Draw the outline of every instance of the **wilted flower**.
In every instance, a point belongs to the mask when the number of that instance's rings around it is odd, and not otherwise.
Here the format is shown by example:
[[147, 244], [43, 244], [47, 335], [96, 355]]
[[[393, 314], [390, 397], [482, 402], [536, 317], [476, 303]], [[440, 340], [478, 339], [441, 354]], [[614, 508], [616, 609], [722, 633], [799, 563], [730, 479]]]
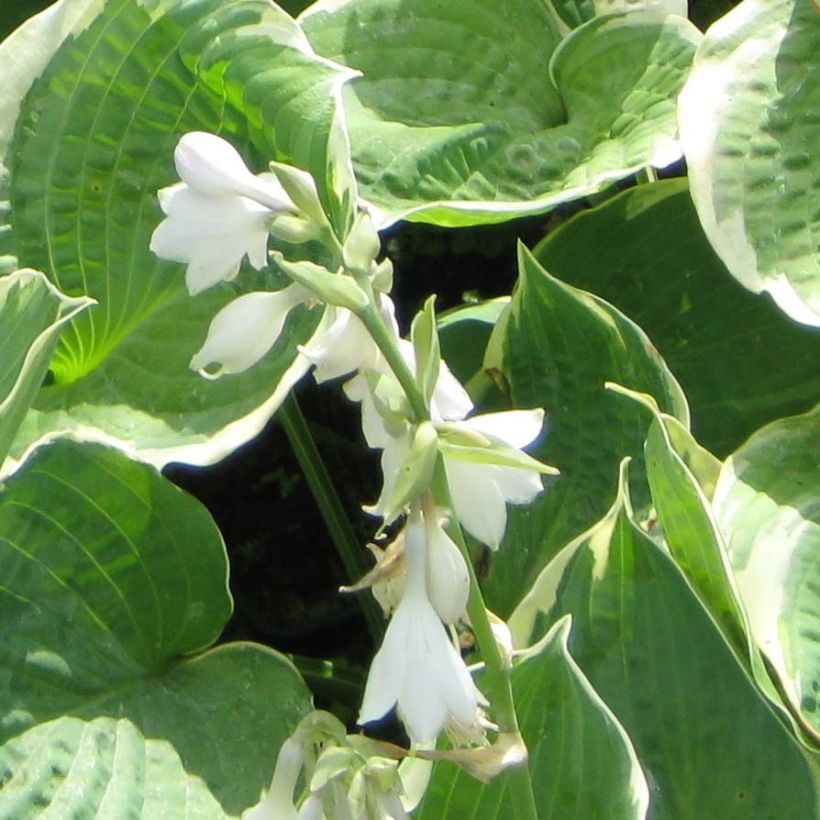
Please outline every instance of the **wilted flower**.
[[253, 176], [234, 147], [221, 137], [205, 132], [191, 132], [182, 136], [175, 149], [174, 158], [177, 171], [182, 181], [157, 192], [166, 217], [155, 230], [150, 241], [150, 249], [161, 258], [187, 263], [186, 282], [189, 292], [193, 295], [237, 274], [242, 260], [246, 255], [254, 268], [261, 269], [267, 265], [268, 226], [274, 216], [281, 213], [296, 213], [296, 208], [275, 176], [269, 172]]
[[475, 720], [478, 703], [483, 700], [460, 654], [456, 651], [430, 601], [427, 588], [427, 534], [418, 509], [411, 513], [405, 536], [406, 579], [404, 595], [387, 629], [382, 646], [376, 655], [371, 666], [359, 718], [361, 724], [380, 719], [395, 705], [412, 741], [422, 743], [435, 739], [451, 717], [465, 725]]

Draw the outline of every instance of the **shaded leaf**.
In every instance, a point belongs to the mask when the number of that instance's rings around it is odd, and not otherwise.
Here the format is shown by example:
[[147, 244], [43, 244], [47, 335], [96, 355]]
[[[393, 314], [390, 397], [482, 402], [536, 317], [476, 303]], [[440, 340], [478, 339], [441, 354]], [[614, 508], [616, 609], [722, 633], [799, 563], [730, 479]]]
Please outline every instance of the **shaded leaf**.
[[[96, 775], [125, 790], [124, 805], [137, 807], [151, 801], [154, 785], [145, 778], [146, 757], [157, 755], [175, 769], [162, 785], [169, 814], [182, 813], [189, 778], [199, 778], [227, 812], [234, 813], [256, 802], [269, 781], [279, 746], [310, 706], [308, 691], [291, 663], [270, 649], [252, 644], [228, 644], [197, 655], [218, 637], [233, 607], [227, 588], [227, 560], [219, 534], [205, 509], [149, 468], [101, 446], [60, 442], [37, 452], [9, 481], [0, 497], [0, 626], [5, 637], [0, 648], [0, 740], [6, 777], [0, 779], [0, 816], [15, 816], [6, 807], [32, 804], [59, 779], [65, 791], [80, 789], [91, 763], [77, 749], [82, 765], [63, 768], [64, 746], [94, 741], [103, 757]], [[35, 778], [20, 751], [39, 741], [51, 744], [38, 753], [46, 781]], [[94, 817], [106, 790], [83, 787], [82, 815]], [[115, 756], [110, 771], [104, 751], [124, 733], [122, 756]], [[59, 719], [68, 714], [85, 725]]]
[[[572, 619], [566, 618], [555, 624], [548, 634], [513, 670], [512, 679], [520, 726], [530, 755], [529, 766], [539, 818], [582, 818], [608, 820], [645, 817], [649, 799], [647, 785], [628, 736], [593, 688], [571, 656], [567, 645]], [[443, 817], [484, 818], [508, 817], [514, 809], [503, 772], [486, 786], [473, 779], [450, 763], [440, 762], [435, 765], [431, 782], [420, 817], [432, 820]]]
[[779, 417], [809, 410], [820, 394], [820, 331], [791, 323], [765, 295], [753, 295], [733, 280], [710, 246], [699, 223], [684, 180], [670, 180], [631, 189], [595, 208], [577, 215], [548, 236], [533, 252], [540, 262], [560, 280], [598, 294], [638, 323], [646, 332], [684, 389], [691, 410], [693, 434], [705, 447], [723, 458], [762, 425]]
[[520, 248], [520, 278], [510, 305], [496, 326], [484, 364], [504, 373], [513, 405], [520, 408], [543, 407], [546, 411], [546, 434], [529, 453], [561, 470], [561, 476], [546, 480], [548, 487], [541, 497], [526, 508], [511, 507], [507, 535], [499, 551], [491, 556], [489, 574], [484, 583], [490, 608], [503, 614], [509, 613], [546, 563], [572, 538], [593, 524], [605, 511], [617, 484], [618, 466], [625, 454], [635, 459], [633, 488], [640, 507], [648, 507], [649, 499], [643, 476], [642, 446], [651, 416], [647, 410], [605, 389], [605, 383], [613, 380], [654, 396], [665, 410], [688, 424], [687, 404], [678, 384], [641, 329], [603, 299], [560, 282], [544, 270], [527, 250]]

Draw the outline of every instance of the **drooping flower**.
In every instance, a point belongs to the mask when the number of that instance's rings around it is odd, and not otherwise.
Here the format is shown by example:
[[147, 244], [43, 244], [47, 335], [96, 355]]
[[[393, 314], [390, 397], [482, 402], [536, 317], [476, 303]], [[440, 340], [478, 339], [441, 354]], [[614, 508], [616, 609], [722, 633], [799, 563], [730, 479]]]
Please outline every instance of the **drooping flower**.
[[296, 208], [275, 176], [270, 173], [252, 174], [234, 147], [221, 137], [205, 132], [188, 132], [180, 138], [174, 153], [175, 166], [182, 181], [158, 192], [160, 205], [166, 217], [152, 233], [150, 249], [161, 258], [187, 263], [186, 285], [192, 296], [224, 280], [231, 280], [236, 274], [245, 255], [254, 268], [261, 269], [267, 265], [268, 224], [276, 214], [296, 212]]
[[[455, 516], [474, 537], [494, 549], [498, 547], [503, 537], [507, 521], [506, 503], [523, 504], [531, 502], [543, 489], [541, 475], [536, 471], [522, 467], [509, 466], [473, 459], [463, 459], [449, 451], [444, 454], [444, 463]], [[453, 428], [481, 435], [491, 443], [500, 444], [513, 449], [521, 449], [537, 437], [543, 425], [544, 411], [540, 409], [528, 410], [515, 410], [482, 415], [452, 423]]]
[[[379, 368], [381, 361], [381, 355], [375, 342], [359, 318], [349, 310], [337, 307], [333, 308], [329, 307], [321, 330], [308, 345], [300, 347], [300, 351], [315, 367], [313, 375], [316, 382], [321, 383], [344, 375], [357, 370], [362, 371]], [[378, 294], [380, 312], [388, 328], [398, 337], [398, 328], [395, 318], [395, 307], [390, 297], [385, 294]]]
[[363, 724], [380, 719], [395, 705], [412, 741], [422, 743], [433, 740], [441, 731], [450, 718], [467, 726], [475, 720], [478, 705], [483, 699], [459, 653], [455, 649], [429, 599], [427, 585], [427, 535], [420, 511], [416, 508], [411, 513], [405, 536], [406, 578], [404, 595], [389, 624], [381, 647], [372, 662], [358, 722]]
[[191, 368], [207, 378], [213, 378], [245, 371], [258, 361], [269, 351], [280, 335], [288, 314], [295, 306], [308, 300], [311, 294], [299, 284], [293, 284], [281, 290], [274, 292], [252, 292], [238, 297], [219, 311], [211, 322], [203, 347], [195, 354], [190, 363]]

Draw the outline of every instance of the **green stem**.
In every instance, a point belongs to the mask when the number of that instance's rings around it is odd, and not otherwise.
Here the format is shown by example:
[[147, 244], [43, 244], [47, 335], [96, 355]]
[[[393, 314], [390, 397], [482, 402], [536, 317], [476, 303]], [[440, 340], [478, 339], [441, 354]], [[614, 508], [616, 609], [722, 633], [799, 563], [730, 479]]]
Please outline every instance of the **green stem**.
[[[463, 555], [469, 572], [470, 588], [467, 611], [485, 668], [482, 686], [492, 706], [494, 717], [500, 732], [520, 734], [511, 682], [511, 669], [502, 655], [495, 638], [488, 613], [461, 527], [457, 520], [452, 519], [447, 529]], [[510, 768], [506, 774], [517, 820], [537, 820], [537, 812], [528, 765]], [[442, 457], [439, 456], [434, 479], [434, 492], [438, 503], [452, 510], [452, 502]]]
[[[349, 521], [294, 394], [291, 392], [283, 403], [278, 415], [317, 504], [351, 581], [356, 581], [371, 568], [363, 560], [364, 553]], [[374, 599], [368, 595], [360, 595], [359, 599], [372, 637], [378, 645], [383, 634], [383, 619]]]
[[368, 277], [357, 277], [357, 282], [369, 296], [370, 304], [358, 315], [378, 347], [405, 393], [417, 422], [429, 420], [429, 413], [426, 402], [412, 372], [402, 356], [396, 340], [384, 321], [378, 307], [377, 298]]

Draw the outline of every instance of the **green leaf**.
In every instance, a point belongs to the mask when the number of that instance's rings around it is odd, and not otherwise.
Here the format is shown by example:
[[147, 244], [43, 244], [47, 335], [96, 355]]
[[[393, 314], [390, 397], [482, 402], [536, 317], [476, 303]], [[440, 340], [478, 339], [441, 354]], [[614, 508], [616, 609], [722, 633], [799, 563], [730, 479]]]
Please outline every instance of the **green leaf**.
[[344, 235], [356, 197], [339, 116], [340, 88], [351, 73], [313, 55], [298, 27], [286, 14], [265, 0], [208, 0], [160, 2], [66, 0], [46, 18], [32, 20], [0, 46], [0, 62], [21, 67], [0, 91], [0, 113], [9, 115], [15, 127], [0, 129], [0, 153], [8, 174], [0, 174], [0, 183], [11, 202], [11, 222], [2, 233], [0, 250], [40, 269], [67, 294], [94, 296], [100, 306], [62, 335], [53, 364], [55, 385], [43, 391], [14, 448], [17, 457], [42, 436], [65, 432], [114, 443], [161, 465], [172, 459], [212, 463], [259, 431], [306, 366], [297, 356], [296, 345], [307, 342], [319, 319], [319, 311], [295, 311], [281, 341], [257, 368], [219, 384], [205, 384], [187, 365], [203, 342], [212, 316], [241, 291], [276, 287], [280, 280], [272, 274], [244, 274], [238, 284], [221, 286], [193, 300], [185, 294], [181, 265], [160, 262], [148, 249], [151, 233], [162, 218], [155, 191], [176, 181], [171, 154], [180, 134], [194, 129], [219, 132], [237, 146], [253, 171], [264, 171], [270, 159], [292, 163], [314, 174], [324, 206]]
[[799, 0], [746, 0], [710, 28], [696, 56], [693, 71], [679, 99], [681, 137], [687, 160], [694, 202], [708, 238], [734, 277], [752, 292], [769, 292], [779, 307], [794, 320], [820, 327], [820, 211], [816, 206], [817, 176], [814, 150], [820, 113], [820, 35], [816, 3]]
[[188, 773], [173, 746], [166, 741], [145, 736], [134, 723], [125, 718], [103, 717], [86, 720], [71, 716], [65, 716], [36, 726], [0, 747], [0, 808], [7, 817], [43, 817], [47, 812], [56, 817], [160, 817], [172, 810], [178, 818], [223, 818], [227, 815], [200, 778]]
[[569, 613], [574, 619], [569, 651], [630, 737], [651, 788], [651, 816], [659, 820], [689, 818], [816, 817], [817, 793], [811, 770], [798, 745], [749, 678], [672, 558], [654, 543], [633, 520], [625, 483], [622, 479], [618, 497], [604, 519], [546, 567], [537, 587], [511, 619], [519, 646], [544, 632], [548, 626]]
[[[704, 446], [723, 458], [742, 443], [755, 430], [774, 419], [808, 410], [820, 394], [820, 331], [791, 323], [765, 296], [749, 293], [730, 276], [704, 236], [684, 180], [669, 180], [628, 190], [598, 207], [574, 217], [542, 241], [534, 252], [539, 261], [559, 279], [597, 294], [628, 315], [645, 330], [684, 389], [691, 410], [693, 433]], [[606, 264], [601, 264], [601, 249], [605, 249]]]
[[425, 400], [429, 404], [434, 392], [439, 376], [441, 364], [440, 348], [436, 322], [435, 307], [435, 295], [426, 300], [422, 310], [417, 313], [413, 320], [411, 327], [411, 338], [415, 355], [416, 369], [416, 381]]
[[[739, 599], [729, 558], [717, 524], [712, 516], [708, 496], [690, 466], [693, 455], [703, 457], [696, 442], [676, 420], [659, 412], [656, 404], [618, 387], [619, 391], [647, 406], [653, 416], [645, 444], [646, 472], [653, 504], [665, 543], [678, 566], [689, 579], [705, 606], [720, 624], [729, 643], [733, 645], [741, 658], [748, 654], [748, 626]], [[715, 481], [714, 464], [709, 464], [710, 481]]]
[[[555, 624], [543, 641], [539, 642], [513, 670], [512, 681], [520, 725], [530, 756], [529, 765], [538, 815], [541, 820], [575, 818], [610, 820], [645, 818], [649, 799], [649, 790], [629, 738], [573, 659], [567, 646], [572, 619], [565, 618]], [[435, 764], [431, 782], [419, 817], [434, 820], [444, 817], [491, 819], [510, 816], [513, 809], [504, 773], [485, 786], [446, 761]]]
[[817, 590], [820, 579], [820, 508], [818, 492], [820, 485], [820, 406], [807, 414], [777, 421], [758, 431], [723, 464], [714, 499], [715, 514], [726, 539], [740, 595], [748, 613], [752, 636], [774, 670], [790, 708], [816, 741], [820, 739], [820, 714], [817, 707], [820, 688], [820, 613]]
[[0, 338], [2, 342], [2, 354], [0, 370], [0, 467], [2, 465], [16, 431], [44, 378], [60, 332], [63, 326], [81, 311], [93, 303], [89, 298], [68, 298], [51, 285], [42, 273], [31, 270], [21, 270], [0, 279]]
[[687, 3], [683, 0], [551, 0], [551, 4], [568, 27], [575, 27], [598, 16], [622, 12], [652, 10], [660, 10], [683, 17], [687, 17]]
[[605, 389], [605, 383], [613, 380], [654, 396], [667, 413], [689, 423], [685, 397], [661, 358], [639, 327], [604, 300], [555, 280], [523, 246], [519, 253], [519, 281], [509, 307], [496, 326], [485, 360], [485, 367], [497, 369], [505, 375], [513, 406], [523, 408], [543, 407], [546, 411], [546, 434], [530, 454], [560, 470], [561, 476], [545, 482], [548, 489], [528, 508], [511, 507], [506, 539], [499, 550], [490, 557], [489, 574], [483, 584], [491, 610], [508, 614], [552, 556], [571, 539], [601, 518], [616, 487], [619, 462], [627, 454], [635, 460], [633, 488], [640, 507], [649, 506], [648, 492], [644, 485], [642, 447], [651, 416], [647, 410]]
[[[227, 813], [236, 813], [255, 802], [270, 780], [278, 747], [310, 706], [307, 690], [291, 663], [270, 649], [252, 644], [228, 644], [203, 652], [219, 635], [233, 608], [227, 588], [227, 560], [220, 535], [205, 509], [146, 466], [129, 461], [115, 450], [63, 441], [38, 451], [9, 481], [0, 495], [0, 631], [0, 744], [0, 816], [29, 816], [9, 806], [36, 806], [43, 795], [53, 794], [56, 814], [67, 792], [76, 793], [82, 816], [99, 816], [108, 785], [129, 815], [157, 798], [153, 790], [162, 786], [169, 815], [184, 816], [186, 790], [192, 779], [201, 780]], [[98, 769], [85, 752], [94, 737], [101, 756]], [[147, 779], [149, 774], [167, 763], [168, 771], [158, 784]], [[33, 759], [20, 752], [46, 742]], [[92, 765], [101, 783], [87, 784]], [[76, 748], [77, 764], [63, 766]]]
[[653, 163], [665, 164], [680, 155], [676, 143], [675, 102], [701, 34], [683, 18], [648, 11], [598, 17], [569, 33], [549, 4], [534, 0], [461, 0], [457, 4], [428, 0], [353, 0], [344, 3], [318, 2], [299, 18], [317, 52], [363, 72], [344, 89], [354, 162], [362, 196], [376, 207], [375, 217], [380, 228], [402, 218], [453, 226], [503, 221], [523, 214], [543, 212], [559, 203], [581, 197]]
[[483, 365], [485, 352], [493, 329], [509, 300], [506, 296], [471, 305], [465, 305], [444, 313], [439, 317], [438, 326], [442, 356], [454, 374], [465, 386], [474, 401], [481, 404], [485, 395], [494, 389], [494, 384]]

